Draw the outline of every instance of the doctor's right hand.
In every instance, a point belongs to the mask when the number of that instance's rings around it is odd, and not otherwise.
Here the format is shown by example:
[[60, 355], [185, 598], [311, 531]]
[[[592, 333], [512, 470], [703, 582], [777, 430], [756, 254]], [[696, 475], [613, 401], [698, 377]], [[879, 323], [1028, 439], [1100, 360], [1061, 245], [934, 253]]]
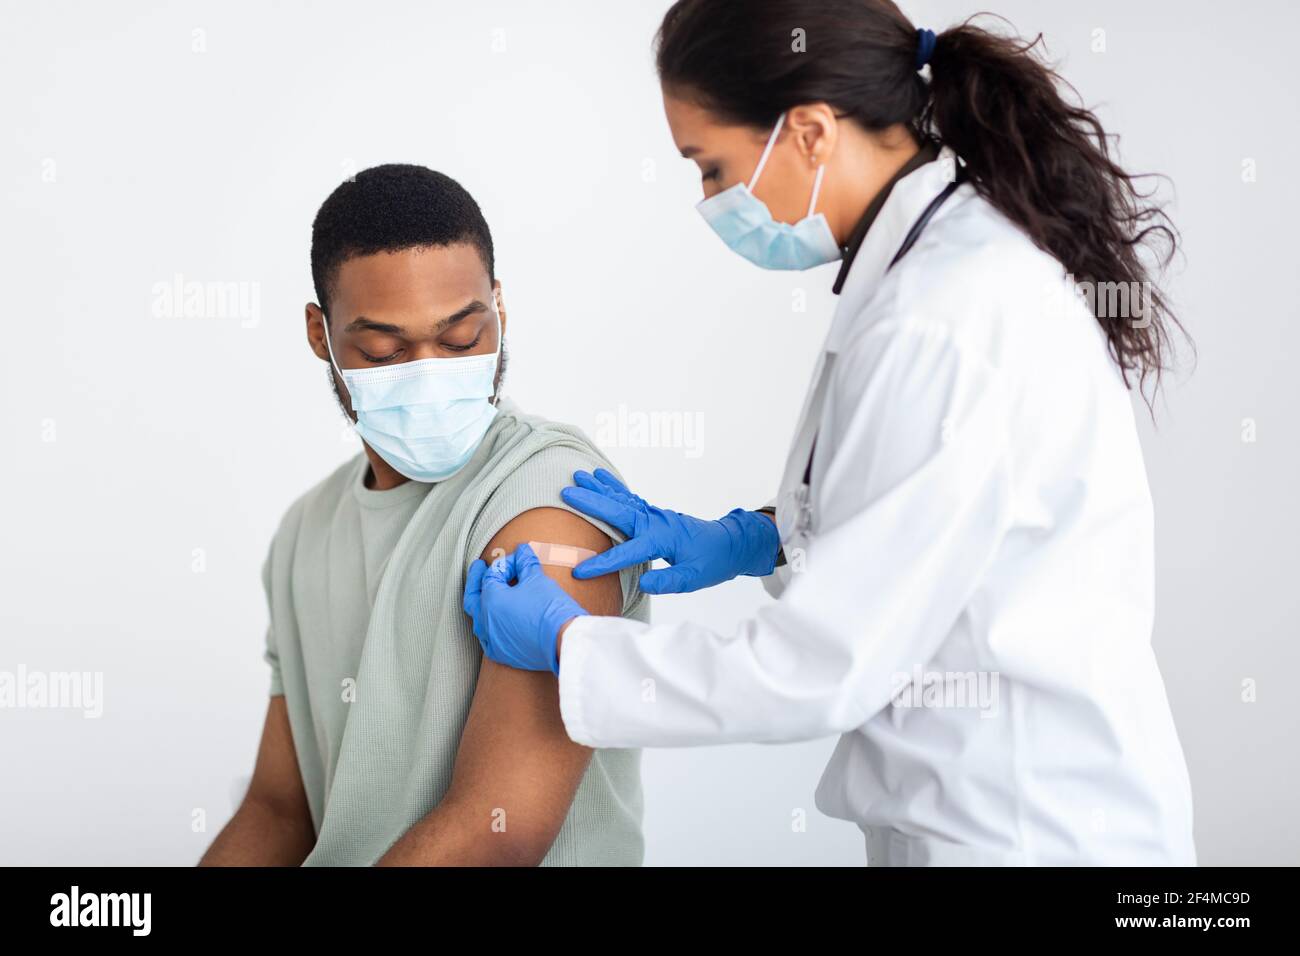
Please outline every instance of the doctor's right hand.
[[626, 488], [612, 472], [598, 468], [594, 474], [579, 470], [574, 476], [575, 486], [562, 489], [561, 498], [573, 508], [615, 527], [629, 539], [574, 567], [573, 576], [580, 579], [596, 577], [655, 559], [665, 559], [672, 567], [647, 571], [639, 578], [641, 591], [651, 594], [686, 593], [719, 584], [740, 575], [764, 576], [772, 573], [781, 542], [774, 522], [767, 514], [737, 509], [718, 520], [708, 521], [652, 506]]

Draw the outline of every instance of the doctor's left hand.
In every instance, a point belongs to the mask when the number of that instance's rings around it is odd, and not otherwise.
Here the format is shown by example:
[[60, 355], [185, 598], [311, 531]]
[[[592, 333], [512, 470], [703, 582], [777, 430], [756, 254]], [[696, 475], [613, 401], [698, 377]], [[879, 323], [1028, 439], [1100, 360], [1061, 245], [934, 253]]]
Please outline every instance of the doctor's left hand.
[[559, 672], [557, 638], [564, 624], [588, 613], [557, 584], [545, 575], [536, 556], [527, 543], [523, 543], [512, 553], [499, 558], [490, 565], [479, 558], [469, 568], [463, 603], [464, 610], [473, 620], [473, 629], [486, 656], [499, 663], [519, 669]]

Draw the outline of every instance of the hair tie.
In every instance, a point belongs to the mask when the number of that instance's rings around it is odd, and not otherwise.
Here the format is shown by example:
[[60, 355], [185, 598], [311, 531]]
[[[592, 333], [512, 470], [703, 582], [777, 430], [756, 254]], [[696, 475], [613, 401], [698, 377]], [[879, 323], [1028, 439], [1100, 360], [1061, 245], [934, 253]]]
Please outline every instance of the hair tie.
[[930, 60], [936, 44], [936, 36], [934, 32], [928, 29], [922, 28], [916, 31], [918, 42], [915, 59], [915, 70], [920, 71]]

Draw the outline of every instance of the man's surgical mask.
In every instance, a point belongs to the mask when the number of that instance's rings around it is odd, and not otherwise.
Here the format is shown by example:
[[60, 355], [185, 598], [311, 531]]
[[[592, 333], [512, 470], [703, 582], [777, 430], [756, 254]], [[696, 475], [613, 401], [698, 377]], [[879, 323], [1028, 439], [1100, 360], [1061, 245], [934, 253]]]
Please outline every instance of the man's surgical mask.
[[796, 223], [790, 224], [774, 220], [767, 206], [752, 193], [786, 119], [784, 111], [778, 118], [749, 184], [739, 183], [700, 202], [697, 207], [704, 218], [724, 242], [734, 251], [760, 267], [775, 270], [804, 270], [839, 259], [841, 251], [823, 214], [814, 212], [825, 168], [824, 164], [818, 167], [807, 214]]
[[445, 480], [463, 468], [479, 445], [498, 411], [493, 399], [503, 337], [499, 312], [494, 299], [492, 307], [497, 319], [498, 347], [493, 355], [425, 359], [401, 364], [344, 370], [336, 361], [329, 335], [329, 317], [324, 318], [325, 339], [332, 363], [347, 387], [357, 419], [355, 427], [361, 438], [395, 470], [411, 480], [428, 483]]

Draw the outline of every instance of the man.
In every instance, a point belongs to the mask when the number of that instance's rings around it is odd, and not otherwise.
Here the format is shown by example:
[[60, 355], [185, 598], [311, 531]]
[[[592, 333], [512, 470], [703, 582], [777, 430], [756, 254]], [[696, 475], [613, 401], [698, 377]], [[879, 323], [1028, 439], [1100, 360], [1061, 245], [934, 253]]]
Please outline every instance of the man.
[[[272, 669], [271, 698], [249, 793], [202, 860], [203, 865], [639, 864], [643, 854], [638, 750], [589, 750], [568, 740], [561, 720], [555, 675], [514, 670], [483, 659], [460, 599], [468, 567], [478, 557], [490, 560], [529, 540], [603, 552], [619, 534], [568, 509], [558, 494], [575, 472], [608, 464], [578, 430], [528, 416], [501, 396], [506, 318], [489, 229], [472, 197], [450, 178], [419, 166], [389, 165], [369, 169], [333, 191], [314, 221], [311, 260], [318, 304], [306, 305], [307, 340], [315, 356], [328, 364], [337, 398], [363, 440], [364, 450], [291, 506], [273, 541], [264, 571], [271, 621], [264, 654]], [[646, 618], [646, 600], [635, 588], [642, 567], [584, 582], [560, 564], [543, 570], [591, 613]]]

